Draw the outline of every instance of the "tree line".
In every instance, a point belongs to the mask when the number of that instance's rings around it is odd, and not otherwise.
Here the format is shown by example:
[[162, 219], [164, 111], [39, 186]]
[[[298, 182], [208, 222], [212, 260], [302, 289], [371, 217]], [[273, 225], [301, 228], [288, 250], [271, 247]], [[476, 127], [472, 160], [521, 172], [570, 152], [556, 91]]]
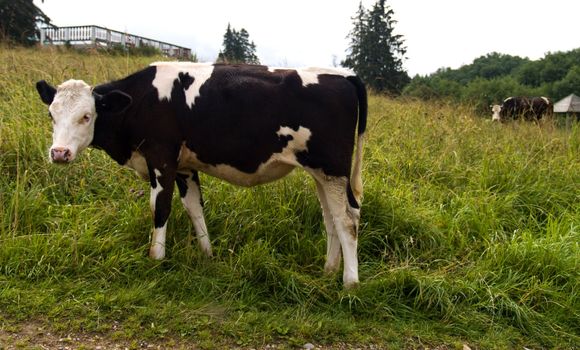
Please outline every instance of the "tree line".
[[465, 65], [457, 69], [441, 68], [434, 73], [426, 76], [415, 76], [407, 86], [402, 90], [403, 95], [427, 100], [438, 99], [446, 99], [474, 105], [480, 111], [487, 110], [490, 104], [499, 103], [508, 96], [546, 96], [556, 101], [574, 92], [580, 92], [580, 48], [564, 52], [547, 53], [542, 59], [536, 60], [494, 52], [475, 59], [471, 64]]

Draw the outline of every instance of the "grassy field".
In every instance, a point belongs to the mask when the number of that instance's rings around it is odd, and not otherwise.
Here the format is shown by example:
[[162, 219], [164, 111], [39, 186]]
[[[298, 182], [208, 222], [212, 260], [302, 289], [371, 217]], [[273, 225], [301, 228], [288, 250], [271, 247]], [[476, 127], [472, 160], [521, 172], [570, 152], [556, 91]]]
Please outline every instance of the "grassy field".
[[528, 123], [494, 124], [462, 107], [371, 97], [364, 171], [365, 192], [359, 241], [361, 286], [345, 292], [340, 276], [323, 276], [325, 245], [324, 227], [312, 180], [300, 170], [278, 183], [245, 190], [203, 175], [201, 179], [205, 202], [205, 215], [214, 246], [214, 259], [204, 259], [192, 237], [192, 226], [176, 195], [168, 230], [168, 258], [160, 263], [147, 257], [151, 224], [147, 184], [127, 169], [118, 166], [101, 151], [88, 150], [71, 166], [53, 166], [47, 160], [52, 131], [47, 111], [35, 92], [34, 83], [41, 78], [56, 84], [73, 77], [93, 84], [121, 77], [148, 64], [153, 59], [0, 48], [0, 338], [17, 347], [34, 347], [34, 334], [14, 340], [13, 335], [33, 327], [62, 336], [91, 334], [138, 348], [141, 341], [171, 347], [221, 348], [225, 347], [262, 348], [272, 344], [284, 349], [309, 343], [328, 347], [373, 345], [377, 348], [503, 348], [580, 348], [580, 128], [561, 129], [548, 122], [540, 126]]

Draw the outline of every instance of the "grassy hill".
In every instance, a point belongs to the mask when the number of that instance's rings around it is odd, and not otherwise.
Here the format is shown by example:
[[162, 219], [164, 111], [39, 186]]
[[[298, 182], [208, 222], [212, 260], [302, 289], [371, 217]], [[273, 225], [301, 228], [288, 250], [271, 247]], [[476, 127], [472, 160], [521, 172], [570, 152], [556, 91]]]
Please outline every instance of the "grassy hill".
[[147, 184], [97, 150], [88, 150], [71, 166], [53, 166], [47, 160], [52, 130], [46, 108], [37, 96], [33, 83], [42, 78], [56, 84], [73, 77], [93, 84], [119, 78], [152, 62], [151, 58], [112, 57], [53, 51], [1, 48], [0, 61], [0, 339], [24, 347], [34, 345], [35, 337], [13, 339], [31, 326], [61, 335], [95, 335], [138, 348], [140, 341], [175, 346], [262, 348], [271, 343], [282, 349], [309, 343], [331, 347], [372, 344], [377, 348], [460, 348], [465, 344], [472, 348], [572, 348], [580, 346], [579, 276], [580, 266], [580, 128], [560, 129], [548, 122], [542, 125], [524, 123], [494, 124], [465, 108], [442, 104], [414, 102], [371, 96], [364, 170], [365, 193], [359, 242], [361, 286], [348, 292], [342, 289], [341, 276], [323, 277], [325, 249], [324, 227], [312, 180], [300, 170], [278, 183], [243, 190], [202, 174], [206, 219], [214, 247], [214, 259], [204, 259], [196, 244], [188, 217], [176, 196], [168, 230], [168, 258], [160, 262], [147, 258], [151, 224]]

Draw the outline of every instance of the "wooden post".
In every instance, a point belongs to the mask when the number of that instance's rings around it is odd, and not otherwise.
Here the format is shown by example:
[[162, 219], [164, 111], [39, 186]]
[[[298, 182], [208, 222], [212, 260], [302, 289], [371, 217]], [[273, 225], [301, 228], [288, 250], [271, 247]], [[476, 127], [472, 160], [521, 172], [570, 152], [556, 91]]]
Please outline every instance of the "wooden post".
[[91, 26], [91, 32], [90, 36], [91, 44], [92, 46], [96, 46], [96, 28], [95, 26]]
[[41, 45], [45, 45], [46, 37], [46, 28], [40, 28], [40, 43]]

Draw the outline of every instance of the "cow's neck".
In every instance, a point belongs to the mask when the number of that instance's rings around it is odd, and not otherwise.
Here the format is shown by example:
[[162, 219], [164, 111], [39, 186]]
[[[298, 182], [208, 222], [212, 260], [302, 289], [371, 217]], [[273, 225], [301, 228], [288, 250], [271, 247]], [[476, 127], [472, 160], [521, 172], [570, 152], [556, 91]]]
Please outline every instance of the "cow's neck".
[[131, 155], [131, 149], [127, 139], [126, 135], [123, 135], [120, 123], [113, 123], [104, 119], [99, 120], [97, 116], [94, 137], [91, 146], [103, 150], [112, 158], [120, 164], [125, 164]]
[[120, 164], [125, 164], [131, 156], [132, 149], [130, 141], [131, 135], [128, 134], [127, 121], [135, 116], [135, 110], [142, 100], [152, 87], [152, 82], [155, 76], [155, 67], [148, 67], [123, 79], [96, 86], [94, 90], [97, 93], [103, 95], [114, 90], [119, 90], [131, 96], [133, 105], [125, 112], [121, 115], [109, 116], [102, 118], [97, 117], [94, 138], [92, 144], [93, 147], [103, 150], [116, 161]]

